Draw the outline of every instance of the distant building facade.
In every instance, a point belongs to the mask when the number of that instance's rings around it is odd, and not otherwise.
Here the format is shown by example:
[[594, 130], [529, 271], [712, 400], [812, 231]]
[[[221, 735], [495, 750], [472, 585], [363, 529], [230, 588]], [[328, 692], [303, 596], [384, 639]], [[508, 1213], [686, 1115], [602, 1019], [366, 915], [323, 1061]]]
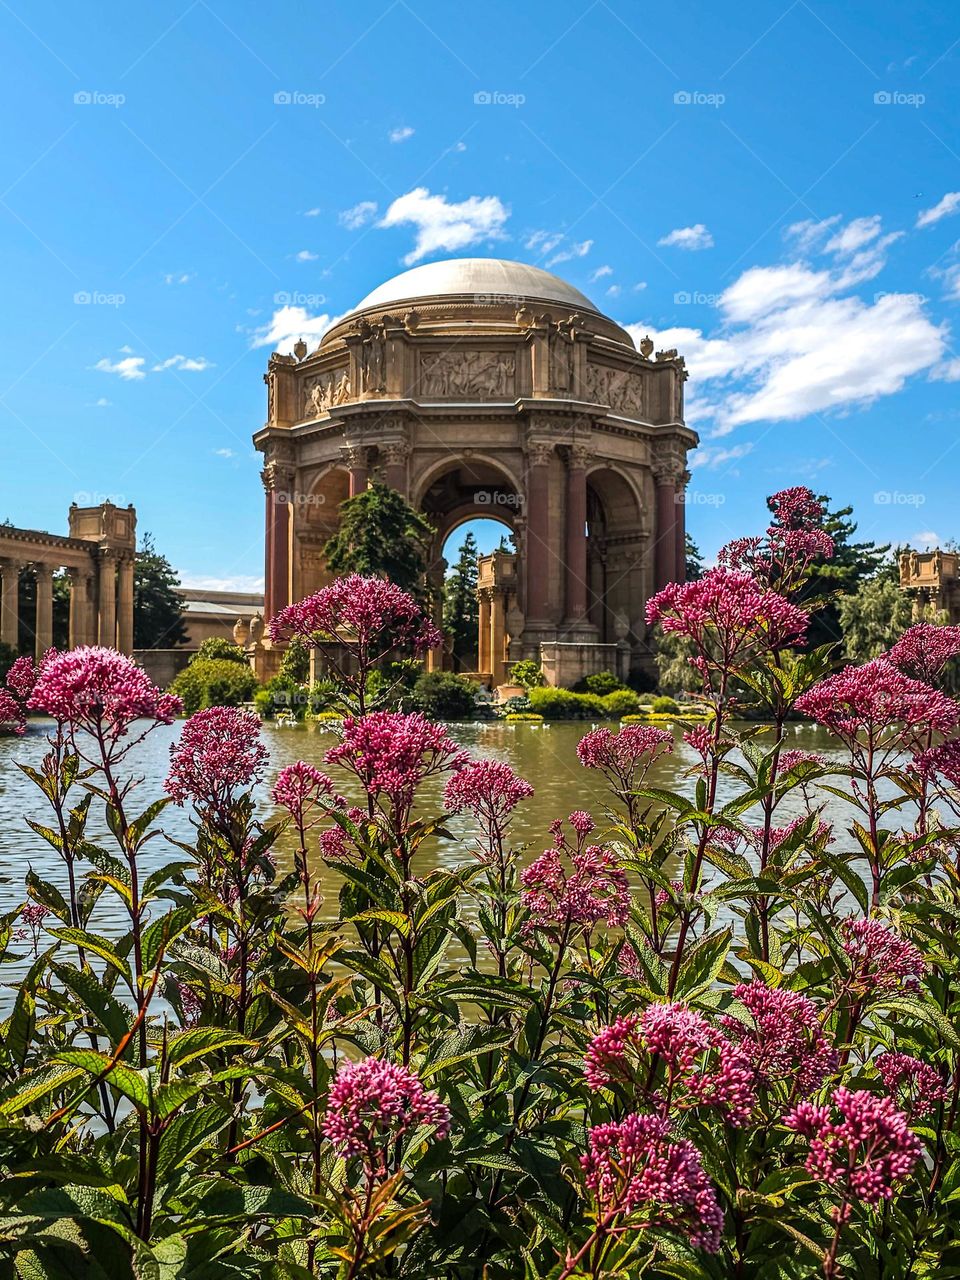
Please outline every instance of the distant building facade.
[[35, 579], [34, 618], [24, 620], [37, 657], [53, 644], [53, 576], [64, 569], [70, 581], [69, 647], [87, 644], [114, 647], [129, 655], [133, 650], [134, 571], [136, 544], [136, 512], [132, 505], [122, 509], [108, 502], [92, 507], [70, 506], [67, 536], [9, 526], [0, 526], [0, 641], [17, 649], [22, 626], [19, 611], [20, 584], [23, 574]]
[[913, 596], [913, 610], [915, 621], [934, 616], [944, 616], [952, 624], [960, 623], [960, 553], [936, 549], [924, 551], [908, 551], [901, 553], [899, 563], [901, 588]]

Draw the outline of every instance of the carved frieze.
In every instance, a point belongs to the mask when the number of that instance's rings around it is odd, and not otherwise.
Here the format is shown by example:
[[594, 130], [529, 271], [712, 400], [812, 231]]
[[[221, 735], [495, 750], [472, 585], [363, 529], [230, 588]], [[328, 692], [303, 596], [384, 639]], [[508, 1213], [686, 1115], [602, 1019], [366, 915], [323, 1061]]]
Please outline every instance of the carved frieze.
[[632, 370], [620, 369], [588, 362], [586, 377], [587, 398], [594, 402], [608, 405], [616, 411], [628, 415], [642, 417], [644, 412], [642, 376]]
[[326, 371], [306, 380], [304, 384], [304, 403], [303, 416], [307, 419], [317, 418], [333, 406], [343, 404], [351, 399], [351, 389], [349, 371], [345, 368]]
[[452, 348], [443, 350], [421, 352], [418, 391], [421, 396], [448, 397], [470, 397], [502, 399], [515, 395], [516, 359], [514, 352], [495, 352]]

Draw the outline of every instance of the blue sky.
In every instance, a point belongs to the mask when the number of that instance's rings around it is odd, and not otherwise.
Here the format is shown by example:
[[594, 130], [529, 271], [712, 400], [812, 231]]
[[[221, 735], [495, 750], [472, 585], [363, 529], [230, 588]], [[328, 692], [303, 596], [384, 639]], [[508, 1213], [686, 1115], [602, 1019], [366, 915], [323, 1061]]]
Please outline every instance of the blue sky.
[[6, 464], [0, 472], [0, 520], [64, 532], [68, 503], [108, 497], [137, 505], [140, 521], [191, 584], [255, 586], [262, 576], [262, 491], [250, 438], [264, 418], [262, 375], [271, 346], [316, 334], [383, 279], [417, 262], [466, 253], [516, 258], [555, 269], [621, 322], [687, 354], [689, 418], [701, 433], [687, 523], [709, 557], [727, 539], [761, 525], [765, 493], [801, 481], [853, 505], [865, 536], [925, 545], [960, 535], [956, 496], [960, 457], [960, 137], [957, 132], [960, 7], [942, 3], [855, 0], [841, 6], [795, 0], [720, 6], [700, 0], [657, 8], [619, 0], [483, 3], [252, 4], [178, 0], [151, 6], [11, 3], [0, 8], [6, 59], [4, 177], [0, 213], [6, 304], [0, 317], [0, 404]]

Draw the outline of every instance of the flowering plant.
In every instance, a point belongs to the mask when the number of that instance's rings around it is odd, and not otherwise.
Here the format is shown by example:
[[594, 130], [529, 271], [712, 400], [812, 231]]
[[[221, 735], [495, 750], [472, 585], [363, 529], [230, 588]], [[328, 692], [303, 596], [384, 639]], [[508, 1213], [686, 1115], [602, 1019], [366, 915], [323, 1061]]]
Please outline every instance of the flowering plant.
[[[707, 715], [682, 737], [645, 726], [587, 732], [576, 755], [610, 787], [606, 811], [558, 818], [532, 858], [514, 845], [512, 822], [533, 789], [503, 761], [469, 757], [439, 724], [366, 705], [366, 676], [397, 644], [420, 651], [437, 637], [411, 598], [375, 579], [338, 582], [274, 619], [274, 637], [301, 634], [339, 663], [344, 725], [321, 770], [300, 760], [273, 773], [257, 722], [241, 710], [202, 710], [179, 730], [162, 792], [138, 804], [149, 782], [132, 774], [129, 745], [170, 722], [176, 707], [122, 656], [91, 648], [18, 667], [6, 694], [54, 717], [47, 755], [32, 777], [52, 816], [31, 824], [56, 870], [27, 870], [24, 908], [0, 920], [0, 957], [14, 974], [0, 1038], [0, 1258], [10, 1276], [307, 1280], [647, 1280], [807, 1280], [811, 1275], [932, 1278], [957, 1272], [960, 1087], [958, 976], [960, 711], [937, 685], [960, 630], [915, 628], [882, 660], [831, 674], [832, 655], [804, 648], [813, 564], [829, 553], [815, 497], [799, 487], [774, 496], [767, 539], [731, 549], [702, 583], [670, 586], [651, 600], [649, 618], [688, 643]], [[786, 721], [801, 708], [819, 724], [822, 751], [796, 751]], [[188, 811], [194, 834], [158, 858], [168, 805]], [[745, 728], [734, 715], [747, 691], [769, 720]], [[667, 755], [683, 778], [674, 790], [660, 784]], [[442, 813], [426, 803], [443, 785]], [[269, 813], [255, 788], [271, 784]]]

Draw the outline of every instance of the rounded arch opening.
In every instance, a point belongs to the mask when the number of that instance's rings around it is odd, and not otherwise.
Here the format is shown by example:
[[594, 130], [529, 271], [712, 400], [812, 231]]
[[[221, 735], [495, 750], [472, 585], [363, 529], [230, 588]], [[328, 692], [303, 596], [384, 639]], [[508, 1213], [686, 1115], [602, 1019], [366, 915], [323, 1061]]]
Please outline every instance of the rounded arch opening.
[[642, 571], [643, 512], [640, 499], [634, 487], [624, 475], [610, 467], [597, 467], [587, 474], [587, 538], [588, 618], [597, 629], [601, 643], [612, 644], [625, 637], [637, 621], [629, 616], [631, 598], [635, 598], [638, 576]]

